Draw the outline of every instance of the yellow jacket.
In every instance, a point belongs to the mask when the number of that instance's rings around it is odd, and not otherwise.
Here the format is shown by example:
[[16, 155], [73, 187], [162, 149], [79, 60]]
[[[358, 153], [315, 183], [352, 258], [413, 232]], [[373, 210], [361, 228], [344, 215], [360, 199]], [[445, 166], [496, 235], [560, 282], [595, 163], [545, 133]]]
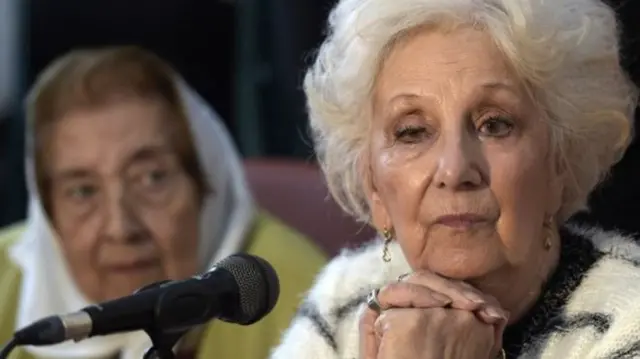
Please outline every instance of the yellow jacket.
[[[262, 213], [257, 216], [254, 227], [250, 233], [245, 251], [266, 259], [277, 271], [280, 281], [280, 294], [278, 302], [273, 311], [260, 321], [250, 326], [239, 326], [218, 321], [214, 321], [206, 327], [197, 347], [196, 359], [262, 359], [267, 358], [271, 348], [278, 344], [281, 334], [289, 325], [305, 292], [310, 288], [316, 275], [326, 262], [326, 256], [306, 238], [290, 229], [274, 218]], [[0, 346], [8, 341], [15, 330], [15, 316], [19, 295], [21, 276], [20, 270], [9, 258], [8, 249], [12, 243], [19, 239], [25, 227], [21, 224], [0, 231]], [[19, 348], [11, 354], [10, 359], [36, 359], [25, 351]]]

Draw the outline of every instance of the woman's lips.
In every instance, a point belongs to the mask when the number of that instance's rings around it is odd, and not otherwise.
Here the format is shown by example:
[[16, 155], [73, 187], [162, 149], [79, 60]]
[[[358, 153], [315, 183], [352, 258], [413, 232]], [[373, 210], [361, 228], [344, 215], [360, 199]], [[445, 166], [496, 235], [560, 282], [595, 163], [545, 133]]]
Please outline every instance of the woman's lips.
[[453, 214], [445, 215], [441, 216], [436, 219], [435, 223], [443, 226], [450, 227], [456, 229], [468, 229], [475, 226], [487, 223], [489, 218], [478, 214], [470, 213], [461, 213], [459, 214]]
[[112, 271], [119, 272], [125, 272], [136, 271], [158, 266], [160, 263], [159, 259], [154, 258], [152, 259], [142, 259], [124, 262], [113, 263], [106, 265], [107, 269]]

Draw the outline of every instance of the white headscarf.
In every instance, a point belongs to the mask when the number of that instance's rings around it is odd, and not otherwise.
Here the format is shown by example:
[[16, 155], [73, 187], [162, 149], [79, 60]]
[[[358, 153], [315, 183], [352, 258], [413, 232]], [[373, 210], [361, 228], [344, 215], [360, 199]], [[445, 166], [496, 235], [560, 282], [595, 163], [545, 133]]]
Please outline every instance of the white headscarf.
[[[203, 272], [219, 260], [242, 249], [246, 235], [254, 216], [254, 207], [244, 176], [242, 164], [228, 133], [216, 114], [195, 91], [186, 85], [182, 79], [177, 79], [176, 83], [183, 101], [197, 153], [209, 186], [215, 190], [215, 194], [206, 197], [200, 219], [199, 258]], [[27, 226], [22, 238], [10, 250], [11, 258], [22, 268], [22, 281], [17, 313], [16, 327], [20, 328], [46, 316], [71, 312], [91, 304], [78, 289], [69, 272], [54, 231], [43, 209], [35, 179], [31, 138], [27, 138], [26, 168], [30, 196]], [[108, 358], [120, 353], [122, 359], [140, 359], [151, 343], [144, 332], [136, 332], [87, 339], [78, 343], [68, 342], [52, 346], [27, 348], [32, 354], [46, 358], [68, 358], [97, 359]]]

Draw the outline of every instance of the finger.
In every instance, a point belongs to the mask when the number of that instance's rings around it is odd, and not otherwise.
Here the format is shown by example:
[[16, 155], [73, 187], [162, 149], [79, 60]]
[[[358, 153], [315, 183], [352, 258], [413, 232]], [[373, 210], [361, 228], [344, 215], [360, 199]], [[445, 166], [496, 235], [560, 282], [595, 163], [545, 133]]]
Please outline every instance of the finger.
[[451, 302], [451, 298], [435, 291], [427, 287], [410, 283], [400, 282], [392, 283], [382, 288], [379, 292], [377, 298], [382, 310], [393, 308], [431, 308], [448, 306]]
[[506, 311], [494, 305], [487, 305], [475, 311], [475, 312], [478, 319], [487, 324], [495, 325], [507, 322], [510, 314]]
[[484, 297], [488, 303], [476, 311], [476, 317], [482, 321], [487, 324], [494, 325], [503, 322], [508, 321], [509, 315], [510, 315], [508, 311], [504, 309], [496, 298], [488, 294], [484, 294]]
[[[390, 333], [398, 334], [398, 329], [405, 331], [411, 327], [413, 322], [415, 328], [416, 319], [420, 321], [425, 311], [438, 310], [449, 310], [451, 309], [437, 308], [429, 308], [425, 309], [419, 308], [395, 308], [386, 310], [379, 315], [376, 320], [374, 326], [379, 344], [385, 337], [388, 339]], [[378, 346], [378, 351], [380, 354], [380, 349]]]
[[494, 352], [497, 358], [503, 347], [503, 335], [508, 323], [509, 316], [508, 313], [504, 319], [497, 322], [494, 326]]
[[374, 329], [376, 334], [376, 338], [379, 340], [383, 335], [384, 333], [388, 328], [386, 321], [389, 314], [390, 313], [394, 311], [394, 309], [391, 309], [381, 313], [376, 319], [374, 325]]
[[359, 324], [359, 331], [360, 347], [361, 359], [376, 359], [378, 355], [379, 338], [376, 332], [376, 324], [379, 314], [367, 307], [363, 313], [362, 313]]
[[[376, 324], [379, 334], [378, 359], [416, 358], [421, 357], [427, 357], [423, 344], [427, 340], [428, 336], [423, 316], [426, 311], [447, 310], [442, 308], [430, 308], [426, 309], [412, 308], [395, 308], [384, 311], [378, 318]], [[441, 358], [444, 356], [430, 356], [434, 358]]]
[[450, 305], [452, 308], [465, 310], [474, 311], [486, 306], [495, 306], [500, 309], [495, 300], [469, 284], [462, 281], [454, 280], [446, 278], [434, 273], [426, 271], [419, 271], [411, 274], [403, 278], [402, 282], [407, 283], [411, 283], [427, 287], [434, 291], [445, 295], [452, 300]]

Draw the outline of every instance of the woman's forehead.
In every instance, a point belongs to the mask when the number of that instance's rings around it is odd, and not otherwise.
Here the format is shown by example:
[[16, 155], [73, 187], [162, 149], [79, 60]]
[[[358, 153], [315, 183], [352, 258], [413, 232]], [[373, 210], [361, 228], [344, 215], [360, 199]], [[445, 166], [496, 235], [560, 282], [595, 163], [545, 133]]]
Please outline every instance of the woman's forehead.
[[488, 35], [480, 31], [467, 28], [462, 28], [451, 32], [425, 31], [415, 33], [392, 49], [380, 71], [376, 91], [378, 101], [388, 102], [403, 92], [417, 96], [428, 95], [438, 96], [440, 92], [451, 90], [451, 87], [459, 87], [463, 89], [483, 88], [487, 84], [507, 84], [517, 90], [519, 81], [510, 69], [503, 56], [495, 46]]
[[133, 101], [116, 104], [101, 109], [77, 111], [70, 113], [57, 121], [50, 133], [49, 162], [53, 172], [75, 172], [79, 169], [100, 168], [104, 171], [113, 171], [135, 161], [152, 159], [172, 153], [167, 133], [165, 118], [162, 107], [149, 102]]

